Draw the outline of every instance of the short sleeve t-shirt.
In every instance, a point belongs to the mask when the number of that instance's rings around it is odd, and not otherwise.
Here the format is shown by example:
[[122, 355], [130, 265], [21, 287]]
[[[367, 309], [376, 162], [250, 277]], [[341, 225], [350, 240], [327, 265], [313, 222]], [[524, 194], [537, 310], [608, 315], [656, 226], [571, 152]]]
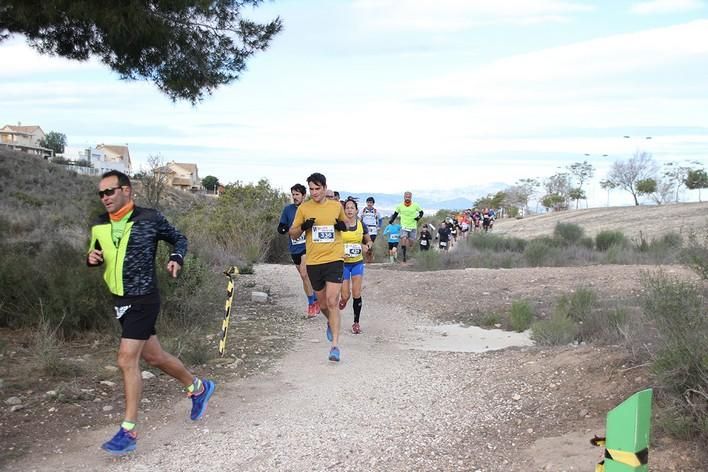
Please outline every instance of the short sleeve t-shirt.
[[307, 265], [315, 265], [343, 260], [344, 248], [341, 233], [333, 228], [337, 220], [344, 221], [346, 217], [340, 202], [332, 200], [324, 200], [321, 204], [312, 200], [308, 200], [301, 204], [297, 210], [292, 225], [299, 227], [306, 219], [315, 218], [314, 226], [306, 232], [306, 243]]
[[422, 209], [416, 202], [412, 202], [410, 206], [407, 206], [403, 203], [399, 204], [394, 211], [400, 216], [401, 220], [401, 226], [404, 230], [417, 229], [417, 221], [415, 220], [418, 216]]

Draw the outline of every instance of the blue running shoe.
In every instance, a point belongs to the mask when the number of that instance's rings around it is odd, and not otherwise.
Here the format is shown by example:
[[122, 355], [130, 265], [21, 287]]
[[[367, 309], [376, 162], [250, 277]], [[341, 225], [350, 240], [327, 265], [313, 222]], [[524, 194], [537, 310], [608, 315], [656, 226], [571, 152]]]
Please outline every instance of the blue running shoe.
[[340, 352], [339, 348], [335, 346], [331, 348], [329, 355], [329, 359], [330, 361], [339, 362], [340, 360]]
[[206, 410], [208, 402], [213, 393], [215, 388], [215, 384], [213, 381], [204, 379], [203, 382], [204, 389], [202, 393], [198, 395], [192, 395], [191, 397], [192, 401], [191, 420], [197, 420], [201, 418]]
[[103, 444], [101, 448], [111, 454], [116, 455], [122, 455], [130, 452], [136, 449], [137, 441], [137, 434], [134, 432], [126, 430], [121, 427], [111, 440]]
[[329, 323], [327, 323], [326, 337], [329, 342], [332, 342], [333, 340], [333, 335]]

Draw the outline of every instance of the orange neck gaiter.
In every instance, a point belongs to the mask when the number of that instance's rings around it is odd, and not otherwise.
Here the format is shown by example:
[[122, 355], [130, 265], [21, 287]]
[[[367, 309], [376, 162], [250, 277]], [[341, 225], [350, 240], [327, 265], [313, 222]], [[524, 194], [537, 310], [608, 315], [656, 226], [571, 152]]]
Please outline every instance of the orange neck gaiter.
[[123, 207], [116, 212], [109, 214], [110, 220], [116, 222], [122, 219], [130, 212], [134, 209], [134, 202], [131, 200]]
[[404, 205], [407, 207], [411, 206], [412, 202], [408, 202], [404, 201]]

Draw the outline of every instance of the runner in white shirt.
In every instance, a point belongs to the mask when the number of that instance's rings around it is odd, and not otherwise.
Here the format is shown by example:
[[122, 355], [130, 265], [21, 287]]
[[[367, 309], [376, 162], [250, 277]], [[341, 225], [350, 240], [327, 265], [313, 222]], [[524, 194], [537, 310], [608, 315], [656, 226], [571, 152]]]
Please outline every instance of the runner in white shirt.
[[[381, 217], [378, 211], [374, 206], [375, 202], [374, 198], [370, 196], [366, 200], [366, 207], [363, 208], [361, 212], [361, 222], [367, 227], [369, 236], [371, 238], [372, 244], [375, 242], [380, 226]], [[365, 257], [365, 263], [371, 263], [374, 259], [373, 245], [372, 249], [366, 252]]]

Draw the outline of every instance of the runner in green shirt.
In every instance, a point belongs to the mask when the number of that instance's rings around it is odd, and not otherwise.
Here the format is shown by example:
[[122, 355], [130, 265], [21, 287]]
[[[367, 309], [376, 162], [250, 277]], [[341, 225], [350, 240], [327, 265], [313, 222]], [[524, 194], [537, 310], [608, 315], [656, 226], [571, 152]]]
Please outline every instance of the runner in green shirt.
[[417, 203], [412, 202], [412, 194], [409, 190], [404, 193], [404, 201], [396, 207], [393, 214], [389, 220], [389, 224], [393, 224], [397, 216], [401, 216], [401, 227], [400, 236], [403, 258], [403, 262], [406, 262], [406, 258], [407, 248], [411, 248], [416, 239], [418, 222], [423, 215], [423, 210]]

